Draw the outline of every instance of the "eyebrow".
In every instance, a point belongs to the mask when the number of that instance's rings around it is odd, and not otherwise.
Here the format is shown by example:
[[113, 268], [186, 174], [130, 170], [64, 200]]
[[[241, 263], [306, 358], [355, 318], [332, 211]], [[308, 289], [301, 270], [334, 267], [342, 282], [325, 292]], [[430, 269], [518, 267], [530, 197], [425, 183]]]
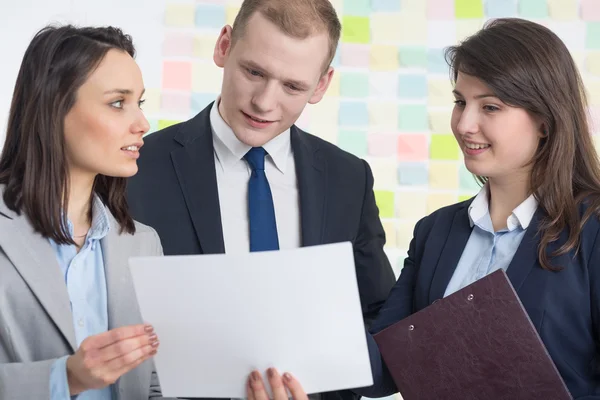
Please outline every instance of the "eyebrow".
[[[107, 94], [113, 94], [132, 95], [133, 93], [134, 92], [130, 89], [127, 89], [115, 88], [117, 89], [112, 89], [104, 92], [105, 96]], [[140, 96], [141, 97], [145, 92], [145, 88], [144, 88], [141, 93]]]
[[[490, 97], [497, 98], [497, 96], [491, 93], [486, 93], [484, 94], [483, 94], [475, 96], [475, 99], [489, 98]], [[455, 94], [461, 97], [465, 97], [460, 92], [455, 89], [455, 90], [451, 91]]]
[[[264, 70], [264, 69], [252, 61], [247, 60], [245, 61], [241, 61], [241, 65], [242, 64], [251, 69], [253, 69], [266, 73], [269, 75], [271, 75]], [[296, 80], [290, 79], [285, 79], [285, 83], [286, 82], [295, 86], [299, 88], [304, 89], [309, 88], [307, 87], [311, 86], [304, 82]]]

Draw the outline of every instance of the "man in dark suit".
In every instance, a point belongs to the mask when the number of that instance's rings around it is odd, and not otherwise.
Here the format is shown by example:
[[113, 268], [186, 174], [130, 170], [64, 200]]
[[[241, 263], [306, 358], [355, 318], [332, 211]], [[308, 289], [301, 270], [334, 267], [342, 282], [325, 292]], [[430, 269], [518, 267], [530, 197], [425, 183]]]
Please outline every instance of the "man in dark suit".
[[374, 319], [395, 281], [394, 275], [383, 249], [385, 238], [373, 192], [373, 176], [367, 163], [333, 145], [303, 131], [294, 125], [307, 103], [315, 104], [321, 100], [331, 80], [333, 70], [330, 66], [339, 40], [341, 25], [329, 0], [245, 0], [233, 25], [223, 27], [215, 47], [214, 60], [224, 71], [221, 95], [191, 120], [169, 127], [146, 138], [139, 162], [139, 173], [129, 182], [128, 199], [134, 218], [155, 228], [160, 236], [165, 254], [170, 255], [226, 253], [283, 249], [347, 241], [353, 242], [358, 283], [363, 314], [367, 326]]

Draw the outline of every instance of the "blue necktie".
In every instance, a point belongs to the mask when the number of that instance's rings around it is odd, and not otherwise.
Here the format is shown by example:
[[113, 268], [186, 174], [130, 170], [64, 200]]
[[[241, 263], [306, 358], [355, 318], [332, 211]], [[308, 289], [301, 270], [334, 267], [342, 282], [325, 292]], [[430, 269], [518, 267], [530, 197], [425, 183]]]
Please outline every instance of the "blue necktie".
[[248, 186], [248, 202], [250, 234], [250, 252], [273, 250], [279, 250], [278, 236], [272, 195], [268, 181], [265, 172], [265, 161], [266, 151], [261, 147], [253, 147], [244, 157], [251, 167], [252, 171]]

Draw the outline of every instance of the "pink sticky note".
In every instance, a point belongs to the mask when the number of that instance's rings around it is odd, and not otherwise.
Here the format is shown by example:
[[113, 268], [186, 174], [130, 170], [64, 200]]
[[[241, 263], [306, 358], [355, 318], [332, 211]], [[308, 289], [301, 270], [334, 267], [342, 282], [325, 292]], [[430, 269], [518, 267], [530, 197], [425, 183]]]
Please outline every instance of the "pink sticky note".
[[427, 18], [434, 20], [455, 20], [455, 0], [427, 0]]
[[165, 39], [163, 43], [163, 55], [167, 57], [188, 56], [192, 57], [193, 53], [194, 42], [192, 36], [188, 34], [178, 33], [168, 33], [165, 35]]
[[192, 85], [192, 66], [191, 62], [179, 61], [165, 61], [163, 65], [163, 81], [162, 88], [165, 89], [186, 90], [190, 90]]
[[581, 0], [580, 7], [580, 16], [582, 20], [589, 21], [600, 21], [600, 2], [597, 0]]
[[343, 43], [341, 46], [341, 63], [343, 66], [360, 67], [370, 67], [370, 45], [353, 44]]
[[397, 153], [399, 161], [422, 161], [428, 159], [428, 142], [426, 134], [409, 134], [407, 135], [399, 135], [398, 140]]
[[368, 135], [368, 149], [369, 155], [377, 157], [383, 157], [394, 156], [396, 152], [396, 146], [398, 138], [398, 135], [394, 134], [377, 133], [373, 133]]
[[191, 92], [186, 92], [182, 93], [178, 92], [163, 92], [161, 98], [161, 111], [164, 112], [187, 116], [190, 114], [191, 106]]

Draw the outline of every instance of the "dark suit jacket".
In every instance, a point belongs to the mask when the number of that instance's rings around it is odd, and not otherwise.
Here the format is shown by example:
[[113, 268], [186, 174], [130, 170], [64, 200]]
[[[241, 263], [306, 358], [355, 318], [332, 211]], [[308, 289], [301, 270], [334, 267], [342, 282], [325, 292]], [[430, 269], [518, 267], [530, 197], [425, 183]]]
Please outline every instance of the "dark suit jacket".
[[[543, 212], [538, 208], [507, 270], [507, 274], [549, 353], [574, 398], [585, 399], [600, 399], [600, 365], [598, 341], [600, 337], [600, 223], [597, 217], [591, 218], [586, 224], [580, 236], [581, 241], [579, 253], [572, 251], [562, 256], [551, 258], [552, 265], [564, 267], [561, 272], [553, 272], [543, 269], [538, 261], [537, 253], [540, 236], [536, 235]], [[401, 275], [376, 320], [371, 326], [370, 333], [377, 333], [396, 322], [426, 307], [442, 297], [457, 265], [471, 233], [468, 215], [469, 200], [439, 210], [419, 221], [414, 230], [414, 235]], [[387, 396], [397, 391], [371, 335], [367, 334], [375, 384], [371, 387], [356, 389], [357, 393], [371, 397]], [[558, 241], [547, 247], [548, 255], [566, 242], [567, 235], [564, 231]]]
[[[146, 137], [138, 164], [140, 172], [130, 180], [128, 186], [128, 201], [135, 219], [151, 226], [159, 233], [165, 255], [206, 254], [225, 253], [216, 177], [212, 133], [209, 116], [211, 104], [191, 120], [170, 127]], [[329, 143], [292, 126], [291, 141], [296, 167], [300, 202], [301, 234], [302, 245], [307, 246], [348, 241], [353, 243], [357, 277], [363, 314], [367, 325], [375, 318], [395, 281], [394, 275], [383, 249], [385, 238], [373, 192], [373, 176], [367, 163]]]

